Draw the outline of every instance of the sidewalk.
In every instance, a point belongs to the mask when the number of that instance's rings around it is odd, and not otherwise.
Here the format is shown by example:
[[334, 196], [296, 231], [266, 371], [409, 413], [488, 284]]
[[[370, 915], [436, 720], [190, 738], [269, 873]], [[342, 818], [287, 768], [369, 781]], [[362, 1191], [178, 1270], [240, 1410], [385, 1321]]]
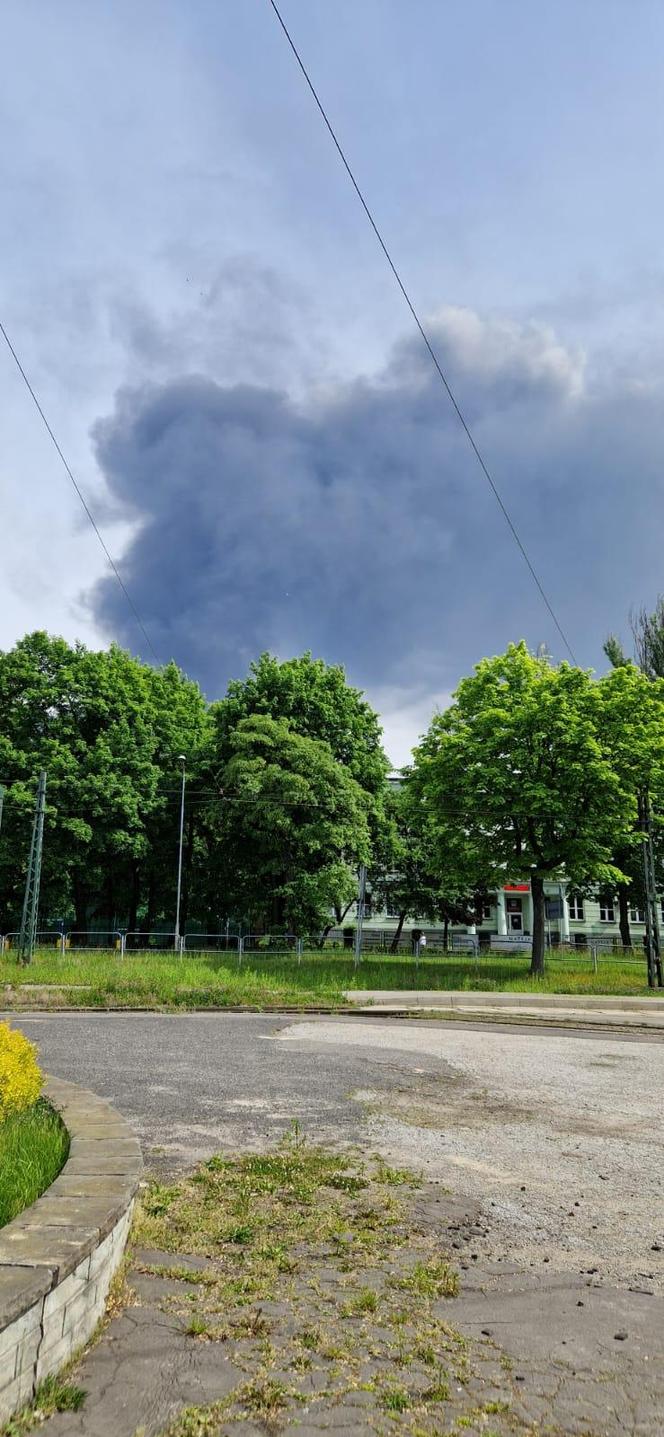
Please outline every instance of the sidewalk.
[[506, 1021], [572, 1024], [576, 1026], [598, 1025], [607, 1028], [638, 1028], [664, 1031], [664, 997], [645, 998], [611, 995], [570, 995], [499, 992], [425, 990], [347, 990], [344, 995], [349, 1003], [363, 1012], [374, 1014], [379, 1010], [387, 1015], [429, 1014]]

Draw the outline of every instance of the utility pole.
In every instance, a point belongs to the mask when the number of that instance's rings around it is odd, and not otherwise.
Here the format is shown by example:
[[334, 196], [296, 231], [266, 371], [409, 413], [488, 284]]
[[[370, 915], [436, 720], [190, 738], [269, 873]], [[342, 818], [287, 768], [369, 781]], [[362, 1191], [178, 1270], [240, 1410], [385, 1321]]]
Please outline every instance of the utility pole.
[[46, 770], [40, 772], [33, 825], [18, 948], [18, 963], [29, 964], [32, 960], [36, 943], [43, 842], [46, 786]]
[[180, 917], [183, 849], [184, 817], [186, 770], [186, 757], [182, 753], [178, 757], [182, 767], [179, 836], [178, 859], [177, 890], [174, 945], [176, 952], [180, 945]]
[[642, 846], [645, 898], [646, 940], [646, 950], [649, 987], [663, 986], [657, 890], [656, 884], [649, 795], [647, 791], [639, 796], [639, 818], [642, 837]]
[[366, 888], [366, 864], [361, 864], [359, 868], [358, 879], [357, 916], [355, 939], [355, 947], [354, 962], [356, 968], [361, 961], [362, 941], [362, 932], [364, 915]]

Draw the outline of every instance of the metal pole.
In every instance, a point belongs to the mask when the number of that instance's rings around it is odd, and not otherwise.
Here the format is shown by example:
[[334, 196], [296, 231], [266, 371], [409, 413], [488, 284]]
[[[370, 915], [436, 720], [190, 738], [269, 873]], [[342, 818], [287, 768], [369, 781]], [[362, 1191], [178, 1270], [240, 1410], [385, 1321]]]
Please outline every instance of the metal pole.
[[33, 956], [37, 933], [38, 913], [42, 855], [46, 784], [46, 771], [42, 770], [40, 774], [32, 832], [18, 949], [18, 963], [29, 964]]
[[181, 754], [178, 758], [182, 765], [181, 792], [178, 858], [177, 891], [174, 947], [177, 952], [180, 945], [180, 917], [182, 874], [184, 819], [185, 789], [186, 777], [186, 756]]
[[355, 947], [354, 962], [356, 968], [361, 961], [362, 939], [366, 886], [366, 864], [361, 864], [359, 868], [358, 879], [357, 918], [355, 938]]
[[648, 972], [648, 983], [651, 988], [663, 985], [658, 907], [655, 872], [650, 803], [649, 795], [646, 791], [639, 800], [639, 814], [642, 833], [642, 847], [644, 871], [645, 891], [646, 945]]

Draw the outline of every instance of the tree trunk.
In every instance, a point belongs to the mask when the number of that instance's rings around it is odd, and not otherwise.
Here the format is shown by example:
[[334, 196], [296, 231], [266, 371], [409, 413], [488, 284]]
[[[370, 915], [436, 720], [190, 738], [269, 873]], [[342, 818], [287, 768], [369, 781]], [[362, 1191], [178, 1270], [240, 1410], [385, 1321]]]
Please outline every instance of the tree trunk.
[[443, 938], [444, 946], [444, 950], [447, 954], [448, 950], [449, 936], [449, 918], [445, 915], [444, 921]]
[[631, 935], [629, 913], [629, 902], [628, 891], [625, 885], [618, 886], [619, 923], [621, 939], [624, 946], [631, 947]]
[[398, 925], [393, 936], [389, 951], [395, 954], [398, 950], [401, 937], [406, 916], [406, 911], [404, 910], [399, 913]]
[[531, 882], [531, 890], [533, 909], [533, 924], [531, 974], [541, 976], [544, 972], [545, 944], [545, 916], [544, 881], [540, 874], [532, 873]]

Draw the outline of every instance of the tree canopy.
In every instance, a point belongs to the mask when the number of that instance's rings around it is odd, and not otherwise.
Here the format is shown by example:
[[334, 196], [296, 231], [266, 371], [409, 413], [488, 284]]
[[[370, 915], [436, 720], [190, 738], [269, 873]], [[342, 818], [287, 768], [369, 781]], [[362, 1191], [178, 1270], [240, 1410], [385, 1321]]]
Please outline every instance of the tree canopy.
[[618, 840], [632, 832], [636, 801], [632, 790], [615, 768], [611, 749], [603, 735], [602, 692], [589, 673], [562, 663], [558, 669], [531, 655], [524, 644], [511, 645], [503, 656], [483, 660], [459, 686], [449, 709], [436, 717], [416, 754], [416, 784], [437, 836], [441, 865], [451, 860], [480, 883], [530, 880], [534, 911], [532, 968], [539, 973], [544, 961], [544, 878], [566, 877], [572, 885], [591, 882], [613, 885], [622, 875], [612, 860]]
[[185, 755], [187, 775], [182, 928], [189, 912], [214, 933], [228, 915], [243, 916], [252, 923], [322, 925], [328, 907], [346, 906], [355, 892], [357, 862], [366, 860], [379, 820], [386, 763], [377, 716], [341, 670], [306, 655], [283, 663], [265, 654], [252, 666], [247, 680], [230, 684], [227, 697], [209, 706], [199, 688], [173, 664], [157, 670], [115, 647], [98, 653], [37, 631], [0, 656], [0, 781], [7, 790], [0, 844], [0, 932], [14, 928], [19, 921], [37, 773], [46, 767], [48, 778], [41, 912], [80, 931], [101, 924], [147, 930], [173, 926], [180, 794], [180, 754]]
[[214, 805], [219, 870], [223, 873], [235, 908], [245, 914], [258, 933], [266, 926], [277, 932], [306, 933], [321, 931], [331, 907], [345, 905], [357, 890], [357, 865], [369, 859], [369, 797], [345, 766], [334, 757], [328, 744], [295, 732], [286, 719], [254, 714], [240, 720], [229, 735], [230, 754], [219, 775], [224, 800]]

